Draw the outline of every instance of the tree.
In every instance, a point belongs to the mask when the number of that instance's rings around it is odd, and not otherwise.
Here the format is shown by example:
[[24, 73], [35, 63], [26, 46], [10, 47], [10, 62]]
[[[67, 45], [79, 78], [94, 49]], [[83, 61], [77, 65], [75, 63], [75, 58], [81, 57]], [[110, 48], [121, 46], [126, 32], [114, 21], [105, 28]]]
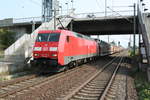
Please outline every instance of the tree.
[[116, 45], [115, 41], [114, 40], [110, 43], [113, 45]]
[[15, 42], [15, 37], [16, 33], [9, 30], [4, 29], [0, 29], [0, 49], [3, 50], [10, 46], [11, 44]]

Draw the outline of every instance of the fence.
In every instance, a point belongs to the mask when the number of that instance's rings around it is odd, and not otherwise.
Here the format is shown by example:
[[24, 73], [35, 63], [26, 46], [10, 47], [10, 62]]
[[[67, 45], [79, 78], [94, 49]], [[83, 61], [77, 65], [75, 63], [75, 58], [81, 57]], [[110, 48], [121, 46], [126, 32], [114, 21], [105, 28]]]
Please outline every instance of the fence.
[[124, 10], [122, 11], [115, 11], [101, 12], [95, 12], [87, 13], [83, 13], [75, 14], [75, 18], [91, 18], [104, 17], [102, 18], [108, 17], [106, 18], [112, 17], [116, 17], [114, 18], [118, 17], [122, 17], [129, 16], [133, 15], [133, 10]]
[[[66, 15], [68, 14], [64, 15], [58, 15], [57, 17], [61, 18], [65, 18], [70, 17], [70, 15], [75, 18], [88, 18], [103, 17], [120, 17], [133, 15], [133, 10], [123, 10], [121, 11], [114, 11], [100, 12], [95, 12], [83, 13], [71, 14], [73, 15], [70, 14]], [[42, 17], [40, 16], [36, 17], [32, 17], [22, 18], [17, 18], [13, 19], [13, 23], [15, 24], [20, 23], [28, 23], [33, 21], [36, 22], [42, 22]], [[69, 12], [72, 13], [74, 12]]]

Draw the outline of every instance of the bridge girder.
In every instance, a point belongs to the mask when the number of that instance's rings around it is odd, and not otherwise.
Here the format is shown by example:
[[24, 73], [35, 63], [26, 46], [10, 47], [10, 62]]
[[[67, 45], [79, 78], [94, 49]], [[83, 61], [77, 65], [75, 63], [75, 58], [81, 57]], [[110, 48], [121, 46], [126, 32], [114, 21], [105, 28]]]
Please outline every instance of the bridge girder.
[[[79, 32], [83, 34], [90, 35], [116, 35], [133, 34], [133, 17], [128, 17], [128, 20], [124, 18], [120, 18], [108, 19], [94, 19], [88, 20], [80, 19], [82, 20], [76, 19], [72, 21], [73, 22], [67, 27], [70, 28], [69, 26], [71, 26], [72, 23], [72, 25], [73, 31]], [[138, 29], [137, 30], [138, 32]]]

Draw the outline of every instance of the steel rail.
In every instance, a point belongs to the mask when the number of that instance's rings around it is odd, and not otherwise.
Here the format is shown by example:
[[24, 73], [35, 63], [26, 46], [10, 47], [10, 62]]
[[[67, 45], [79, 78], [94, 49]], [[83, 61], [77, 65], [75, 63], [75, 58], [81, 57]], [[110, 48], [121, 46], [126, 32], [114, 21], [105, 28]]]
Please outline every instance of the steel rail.
[[108, 83], [108, 84], [105, 89], [103, 93], [99, 99], [100, 100], [105, 100], [105, 96], [106, 96], [110, 87], [114, 80], [118, 70], [122, 62], [123, 58], [122, 57], [114, 72], [113, 73], [113, 74], [109, 82]]
[[28, 75], [30, 76], [25, 76], [17, 78], [12, 80], [0, 82], [0, 89], [9, 85], [11, 85], [19, 83], [27, 80], [32, 79], [38, 76], [36, 75]]
[[77, 92], [91, 81], [96, 77], [102, 72], [110, 65], [114, 62], [114, 60], [118, 59], [116, 58], [115, 58], [110, 61], [110, 62], [103, 66], [103, 68], [99, 71], [95, 73], [92, 77], [80, 86], [73, 91], [69, 94], [66, 96], [60, 99], [65, 100], [67, 100], [74, 96]]
[[39, 81], [40, 82], [35, 82], [34, 84], [34, 82], [30, 84], [16, 89], [11, 91], [6, 91], [6, 93], [0, 93], [0, 98], [3, 98], [9, 95], [11, 95], [15, 93], [19, 92], [31, 87], [41, 84], [48, 81], [52, 81], [56, 79], [58, 79], [67, 75], [67, 74], [74, 73], [72, 72], [77, 71], [81, 69], [82, 68], [87, 68], [83, 66], [81, 67], [77, 67], [66, 71], [61, 73], [56, 74], [56, 75], [51, 76]]
[[[0, 93], [0, 98], [3, 98], [9, 95], [13, 94], [17, 92], [19, 92], [23, 90], [39, 84], [40, 84], [49, 80], [52, 81], [58, 78], [63, 77], [67, 74], [72, 73], [78, 69], [79, 70], [83, 67], [85, 66], [81, 66], [74, 68], [61, 73], [56, 74], [47, 78], [42, 80], [43, 81], [39, 81], [35, 83], [32, 83], [24, 87], [19, 87], [13, 91], [7, 91], [7, 89], [5, 93]], [[11, 81], [7, 83], [6, 82], [8, 81], [6, 81], [1, 84], [0, 85], [0, 90], [6, 87], [6, 88], [12, 85], [21, 84], [21, 82], [29, 83], [25, 81], [29, 81], [33, 79], [35, 78], [33, 77], [38, 78], [37, 75], [31, 75], [33, 76], [28, 76], [30, 77], [26, 76], [25, 77], [18, 79], [20, 80], [14, 81], [16, 80], [12, 80], [12, 83]], [[112, 62], [117, 58], [115, 58], [112, 60], [104, 66], [105, 68], [105, 66], [110, 65], [108, 64]], [[106, 68], [101, 69], [103, 70]], [[39, 78], [41, 78], [40, 76]]]

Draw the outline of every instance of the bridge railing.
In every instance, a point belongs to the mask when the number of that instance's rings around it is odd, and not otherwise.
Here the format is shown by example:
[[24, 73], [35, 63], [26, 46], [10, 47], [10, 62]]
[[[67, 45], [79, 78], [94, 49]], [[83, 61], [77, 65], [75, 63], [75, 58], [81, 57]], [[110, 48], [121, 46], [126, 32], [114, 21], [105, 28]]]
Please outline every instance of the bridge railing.
[[[119, 17], [133, 15], [133, 10], [121, 10], [119, 11], [114, 11], [100, 12], [93, 12], [83, 13], [71, 14], [73, 15], [70, 14], [66, 15], [67, 14], [63, 15], [58, 15], [58, 17], [65, 18], [70, 17], [70, 15], [73, 17], [76, 18], [89, 18], [104, 17]], [[33, 21], [36, 22], [42, 22], [42, 17], [40, 16], [36, 17], [32, 17], [22, 18], [17, 18], [13, 19], [13, 22], [14, 24], [19, 23], [29, 23]]]
[[94, 18], [101, 17], [105, 18], [116, 17], [114, 18], [119, 17], [129, 16], [133, 15], [133, 10], [123, 10], [121, 11], [114, 11], [100, 12], [95, 12], [85, 13], [81, 13], [75, 14], [75, 18]]
[[42, 21], [42, 17], [40, 16], [38, 17], [34, 17], [22, 18], [17, 18], [13, 19], [13, 22], [14, 24], [19, 23], [29, 23], [33, 21], [36, 22], [40, 21], [41, 22]]

